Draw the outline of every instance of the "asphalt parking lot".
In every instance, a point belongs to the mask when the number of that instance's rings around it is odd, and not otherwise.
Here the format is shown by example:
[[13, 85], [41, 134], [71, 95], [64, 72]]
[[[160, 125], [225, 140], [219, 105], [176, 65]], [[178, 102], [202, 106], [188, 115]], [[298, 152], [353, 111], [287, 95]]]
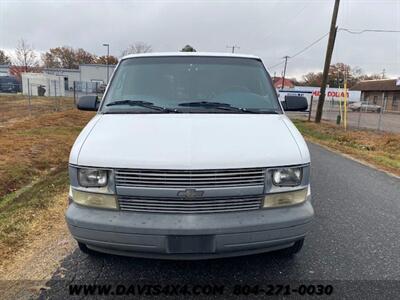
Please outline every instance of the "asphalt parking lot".
[[280, 283], [301, 282], [330, 282], [333, 286], [341, 289], [342, 295], [332, 298], [352, 298], [356, 295], [366, 298], [380, 298], [383, 291], [388, 298], [400, 293], [400, 239], [399, 235], [400, 221], [400, 180], [334, 153], [314, 144], [309, 144], [312, 160], [312, 192], [316, 216], [313, 228], [306, 239], [302, 252], [291, 259], [275, 253], [206, 261], [168, 261], [130, 258], [107, 255], [88, 257], [77, 249], [63, 260], [60, 267], [47, 284], [47, 290], [43, 291], [41, 297], [60, 298], [69, 290], [65, 286], [72, 283], [106, 283], [119, 281], [132, 283], [145, 282], [152, 284], [208, 284], [217, 282], [228, 285], [237, 284], [266, 284], [271, 281]]

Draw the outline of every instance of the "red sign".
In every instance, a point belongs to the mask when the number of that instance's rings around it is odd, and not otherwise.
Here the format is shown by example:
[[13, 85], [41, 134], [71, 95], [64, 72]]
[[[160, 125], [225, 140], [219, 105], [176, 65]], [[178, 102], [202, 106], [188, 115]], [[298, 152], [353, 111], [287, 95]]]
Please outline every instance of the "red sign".
[[[339, 98], [340, 97], [344, 97], [345, 95], [345, 94], [342, 90], [341, 92], [337, 91], [328, 91], [326, 95], [328, 97], [335, 97]], [[320, 93], [320, 91], [318, 90], [314, 90], [312, 94], [314, 95], [312, 96], [319, 97]], [[347, 91], [347, 97], [349, 97], [349, 93]]]

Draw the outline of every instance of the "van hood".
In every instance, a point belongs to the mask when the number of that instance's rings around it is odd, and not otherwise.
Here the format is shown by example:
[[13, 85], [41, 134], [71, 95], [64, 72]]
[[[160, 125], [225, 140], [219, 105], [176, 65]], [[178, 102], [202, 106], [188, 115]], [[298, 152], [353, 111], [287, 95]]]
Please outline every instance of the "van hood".
[[212, 169], [266, 167], [302, 164], [310, 161], [308, 149], [302, 137], [290, 120], [284, 115], [216, 114], [111, 114], [107, 115], [98, 115], [87, 125], [78, 138], [71, 152], [70, 163], [83, 166], [114, 168], [183, 169]]

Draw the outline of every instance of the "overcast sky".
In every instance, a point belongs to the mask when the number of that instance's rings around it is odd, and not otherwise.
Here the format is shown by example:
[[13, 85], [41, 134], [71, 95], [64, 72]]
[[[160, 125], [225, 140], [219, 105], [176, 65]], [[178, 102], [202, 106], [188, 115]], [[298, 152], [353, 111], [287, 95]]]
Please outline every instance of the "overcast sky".
[[[63, 46], [81, 47], [98, 55], [106, 54], [102, 43], [110, 43], [110, 53], [119, 57], [122, 50], [135, 41], [142, 41], [152, 45], [154, 51], [177, 51], [187, 44], [194, 46], [198, 51], [211, 51], [222, 52], [231, 51], [225, 46], [234, 44], [241, 47], [236, 52], [255, 54], [261, 57], [267, 67], [276, 65], [284, 55], [293, 55], [328, 32], [334, 0], [300, 0], [228, 1], [91, 1], [22, 1], [0, 0], [0, 48], [10, 52], [16, 45], [20, 38], [24, 38], [39, 51], [45, 51], [52, 47]], [[365, 73], [381, 73], [384, 68], [388, 76], [395, 77], [400, 76], [400, 33], [366, 33], [359, 35], [353, 35], [342, 31], [338, 34], [332, 62], [342, 62], [361, 67]], [[354, 30], [375, 29], [400, 30], [400, 0], [342, 0], [339, 12], [338, 26]], [[302, 54], [288, 61], [288, 76], [299, 76], [309, 71], [322, 71], [327, 39], [323, 40]], [[283, 64], [269, 69], [271, 74], [281, 75]]]

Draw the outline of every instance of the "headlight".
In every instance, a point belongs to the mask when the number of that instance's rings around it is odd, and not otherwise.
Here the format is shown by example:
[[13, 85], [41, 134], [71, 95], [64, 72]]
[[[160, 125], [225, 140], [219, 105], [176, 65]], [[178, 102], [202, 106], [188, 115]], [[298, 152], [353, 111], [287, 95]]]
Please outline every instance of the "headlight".
[[78, 179], [80, 186], [87, 187], [103, 187], [107, 185], [108, 181], [108, 171], [106, 170], [89, 168], [85, 168], [83, 169], [79, 169], [78, 172]]
[[264, 203], [263, 207], [265, 208], [278, 207], [292, 205], [299, 204], [305, 201], [307, 197], [308, 192], [308, 188], [302, 190], [287, 192], [271, 194], [266, 195], [264, 199]]
[[79, 191], [72, 188], [71, 191], [72, 196], [72, 200], [76, 203], [85, 206], [113, 209], [117, 209], [117, 203], [115, 195], [111, 195], [95, 193]]
[[275, 186], [297, 186], [301, 184], [302, 180], [302, 168], [281, 168], [273, 170], [272, 171], [272, 181]]

